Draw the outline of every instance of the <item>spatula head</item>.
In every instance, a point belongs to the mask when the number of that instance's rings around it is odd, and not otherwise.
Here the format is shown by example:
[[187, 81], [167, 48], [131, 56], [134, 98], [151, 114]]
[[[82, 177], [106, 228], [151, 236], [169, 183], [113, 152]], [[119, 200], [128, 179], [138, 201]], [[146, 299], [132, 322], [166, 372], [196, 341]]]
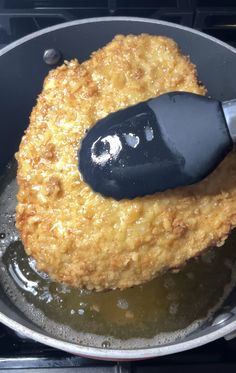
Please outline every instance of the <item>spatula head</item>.
[[109, 115], [94, 125], [87, 133], [82, 141], [78, 154], [79, 162], [79, 169], [85, 182], [89, 184], [93, 190], [105, 196], [112, 197], [118, 200], [125, 198], [132, 198], [166, 190], [172, 188], [196, 183], [212, 172], [232, 148], [232, 141], [228, 131], [220, 102], [198, 95], [182, 92], [171, 92]]

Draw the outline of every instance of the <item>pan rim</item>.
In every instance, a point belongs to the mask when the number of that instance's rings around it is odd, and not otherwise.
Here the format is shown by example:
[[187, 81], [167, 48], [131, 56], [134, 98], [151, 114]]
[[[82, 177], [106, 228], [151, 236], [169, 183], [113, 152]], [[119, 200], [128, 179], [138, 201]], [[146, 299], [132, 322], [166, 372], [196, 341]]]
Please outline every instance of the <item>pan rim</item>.
[[231, 334], [236, 328], [236, 320], [231, 322], [223, 327], [218, 326], [214, 326], [215, 330], [205, 335], [182, 342], [172, 344], [174, 345], [169, 345], [149, 347], [142, 347], [134, 349], [107, 349], [96, 347], [92, 347], [69, 342], [45, 335], [43, 329], [42, 332], [38, 332], [23, 325], [0, 312], [0, 322], [27, 338], [32, 339], [43, 344], [59, 349], [63, 350], [72, 354], [90, 358], [106, 360], [139, 360], [167, 355], [185, 351], [201, 346], [207, 343], [212, 342], [220, 338]]
[[[236, 319], [223, 326], [215, 326], [213, 330], [206, 335], [201, 336], [182, 342], [176, 343], [169, 345], [150, 347], [142, 347], [135, 349], [106, 349], [95, 347], [90, 347], [68, 342], [52, 337], [45, 335], [43, 330], [38, 332], [23, 325], [0, 312], [0, 322], [27, 337], [35, 340], [39, 342], [71, 353], [77, 355], [107, 360], [133, 360], [149, 358], [171, 354], [191, 349], [205, 344], [227, 335], [236, 330]], [[0, 57], [16, 47], [42, 35], [54, 31], [65, 28], [82, 24], [115, 21], [129, 21], [146, 23], [150, 23], [167, 26], [171, 28], [180, 29], [192, 33], [209, 40], [229, 50], [236, 54], [236, 49], [224, 42], [214, 37], [197, 30], [170, 22], [152, 19], [137, 17], [115, 17], [104, 17], [88, 18], [81, 20], [76, 20], [63, 23], [40, 30], [23, 37], [13, 42], [0, 50]]]
[[228, 44], [212, 36], [205, 33], [186, 26], [184, 26], [171, 22], [164, 21], [160, 20], [139, 17], [117, 16], [112, 17], [101, 17], [87, 18], [80, 20], [76, 20], [65, 22], [52, 26], [48, 27], [25, 36], [16, 40], [0, 50], [0, 56], [4, 55], [4, 54], [13, 49], [17, 46], [44, 34], [61, 29], [80, 24], [95, 23], [101, 22], [118, 21], [130, 21], [146, 23], [150, 23], [162, 25], [183, 30], [200, 36], [204, 38], [212, 41], [224, 47], [234, 53], [236, 53], [236, 49]]

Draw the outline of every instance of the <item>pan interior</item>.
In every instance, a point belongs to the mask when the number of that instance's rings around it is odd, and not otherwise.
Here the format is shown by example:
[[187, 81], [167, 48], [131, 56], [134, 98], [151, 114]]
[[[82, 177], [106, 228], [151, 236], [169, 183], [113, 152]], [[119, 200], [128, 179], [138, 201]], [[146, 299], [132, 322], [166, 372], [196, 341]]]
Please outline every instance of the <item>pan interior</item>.
[[16, 173], [16, 162], [10, 162], [1, 181], [0, 208], [0, 281], [5, 293], [13, 304], [31, 321], [52, 336], [68, 341], [96, 347], [115, 348], [134, 348], [168, 344], [179, 341], [202, 326], [220, 308], [232, 289], [236, 278], [236, 232], [232, 233], [223, 248], [211, 249], [198, 258], [190, 261], [178, 272], [165, 274], [146, 284], [122, 291], [117, 290], [100, 293], [90, 292], [83, 290], [73, 289], [51, 281], [45, 273], [38, 272], [35, 261], [31, 258], [26, 256], [17, 231], [15, 227], [15, 212], [17, 185], [15, 177]]

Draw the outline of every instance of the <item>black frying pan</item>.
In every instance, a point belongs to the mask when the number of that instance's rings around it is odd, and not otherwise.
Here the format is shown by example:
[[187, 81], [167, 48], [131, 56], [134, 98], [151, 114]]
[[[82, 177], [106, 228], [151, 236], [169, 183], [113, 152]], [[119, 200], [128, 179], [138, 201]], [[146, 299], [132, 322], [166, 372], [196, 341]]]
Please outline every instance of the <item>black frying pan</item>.
[[[60, 52], [61, 60], [58, 64], [64, 59], [69, 60], [76, 57], [81, 61], [88, 58], [91, 52], [106, 44], [117, 34], [136, 34], [145, 33], [163, 35], [173, 38], [180, 46], [183, 53], [189, 55], [191, 60], [197, 67], [199, 77], [207, 88], [210, 96], [222, 101], [236, 98], [236, 83], [234, 79], [236, 75], [236, 50], [221, 41], [194, 30], [170, 23], [147, 19], [122, 17], [108, 17], [69, 22], [34, 33], [15, 42], [0, 51], [0, 85], [1, 89], [0, 110], [1, 115], [0, 124], [0, 174], [16, 150], [24, 131], [28, 124], [28, 118], [37, 96], [41, 89], [44, 78], [52, 66], [46, 63], [43, 58], [45, 50], [53, 48]], [[236, 316], [234, 312], [236, 304], [236, 294], [232, 293], [227, 301], [229, 312], [218, 317], [214, 323], [210, 321], [187, 337], [174, 343], [158, 346], [142, 345], [128, 349], [104, 349], [91, 346], [88, 341], [87, 346], [65, 341], [48, 334], [30, 321], [12, 305], [2, 290], [0, 297], [0, 321], [17, 331], [46, 344], [80, 355], [108, 359], [127, 359], [144, 358], [167, 354], [192, 348], [233, 333], [236, 328]]]

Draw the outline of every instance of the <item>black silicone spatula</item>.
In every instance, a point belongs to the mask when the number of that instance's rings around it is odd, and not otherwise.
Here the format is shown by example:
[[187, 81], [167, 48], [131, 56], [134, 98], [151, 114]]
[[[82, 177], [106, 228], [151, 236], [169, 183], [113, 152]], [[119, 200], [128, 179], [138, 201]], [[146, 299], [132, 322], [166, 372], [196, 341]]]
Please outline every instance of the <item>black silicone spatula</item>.
[[125, 198], [132, 198], [163, 191], [170, 188], [192, 184], [201, 180], [214, 170], [232, 148], [236, 137], [236, 100], [222, 102], [198, 95], [184, 92], [171, 92], [127, 108], [109, 115], [94, 125], [87, 133], [82, 141], [78, 156], [79, 160], [79, 168], [84, 180], [95, 191], [118, 200]]

